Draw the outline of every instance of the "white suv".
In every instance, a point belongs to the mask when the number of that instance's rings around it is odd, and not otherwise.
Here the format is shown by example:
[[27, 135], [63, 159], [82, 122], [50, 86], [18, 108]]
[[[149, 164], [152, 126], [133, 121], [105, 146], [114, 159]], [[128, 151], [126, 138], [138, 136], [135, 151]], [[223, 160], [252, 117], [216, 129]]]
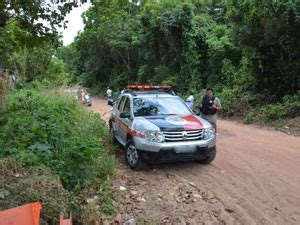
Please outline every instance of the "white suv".
[[210, 123], [194, 114], [181, 98], [175, 95], [170, 86], [128, 86], [128, 90], [121, 94], [115, 103], [112, 110], [109, 121], [110, 129], [113, 138], [125, 147], [125, 158], [131, 169], [140, 170], [148, 163], [175, 161], [192, 160], [205, 164], [212, 162], [216, 155], [216, 139], [214, 130]]

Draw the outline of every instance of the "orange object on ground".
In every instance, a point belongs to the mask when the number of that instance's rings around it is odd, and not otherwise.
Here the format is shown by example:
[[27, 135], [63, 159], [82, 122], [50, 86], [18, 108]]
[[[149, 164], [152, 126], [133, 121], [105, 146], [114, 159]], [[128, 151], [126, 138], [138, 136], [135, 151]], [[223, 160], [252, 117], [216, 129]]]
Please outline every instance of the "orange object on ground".
[[60, 216], [60, 225], [72, 225], [72, 214], [70, 214], [70, 218], [68, 219], [64, 219], [64, 213], [61, 213]]
[[17, 207], [3, 211], [0, 212], [0, 225], [39, 225], [40, 221], [40, 216], [41, 204], [38, 202], [29, 204]]

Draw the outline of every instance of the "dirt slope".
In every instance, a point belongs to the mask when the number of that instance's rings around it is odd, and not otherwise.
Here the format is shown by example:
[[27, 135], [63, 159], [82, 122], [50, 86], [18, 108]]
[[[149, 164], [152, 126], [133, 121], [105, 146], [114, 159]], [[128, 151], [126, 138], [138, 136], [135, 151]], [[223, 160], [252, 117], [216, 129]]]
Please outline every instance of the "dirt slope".
[[[300, 224], [300, 138], [289, 136], [280, 132], [263, 130], [253, 127], [222, 120], [219, 121], [218, 150], [217, 158], [211, 165], [203, 166], [192, 162], [157, 165], [146, 171], [134, 172], [127, 168], [121, 154], [120, 157], [119, 176], [115, 184], [115, 189], [120, 192], [121, 211], [118, 219], [128, 224], [148, 222], [152, 224], [283, 224]], [[110, 108], [103, 99], [93, 99], [93, 105], [91, 109], [99, 113], [106, 119]], [[120, 191], [120, 186], [125, 187], [125, 191]]]

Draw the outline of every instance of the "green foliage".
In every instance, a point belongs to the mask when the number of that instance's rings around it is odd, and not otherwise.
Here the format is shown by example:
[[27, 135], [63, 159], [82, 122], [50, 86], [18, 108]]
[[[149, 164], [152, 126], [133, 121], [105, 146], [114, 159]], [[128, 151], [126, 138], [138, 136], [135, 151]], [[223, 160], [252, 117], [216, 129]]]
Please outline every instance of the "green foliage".
[[[105, 180], [105, 177], [112, 174], [115, 162], [113, 158], [108, 155], [106, 147], [103, 144], [108, 135], [103, 122], [99, 115], [88, 112], [83, 108], [73, 99], [69, 99], [54, 92], [44, 93], [34, 90], [26, 90], [26, 89], [14, 93], [8, 100], [4, 114], [1, 118], [1, 155], [14, 155], [23, 165], [35, 165], [44, 164], [48, 166], [59, 175], [65, 187], [69, 189], [73, 189], [86, 184], [96, 177]], [[99, 165], [98, 170], [95, 170], [95, 165]]]
[[[64, 19], [67, 13], [71, 11], [72, 8], [78, 6], [78, 1], [73, 1], [67, 2], [63, 1], [58, 4], [59, 1], [51, 1], [47, 2], [41, 1], [26, 1], [22, 0], [16, 1], [2, 0], [0, 3], [0, 28], [5, 27], [13, 21], [18, 21], [20, 24], [20, 28], [25, 32], [29, 32], [33, 34], [38, 39], [42, 37], [53, 37], [53, 34], [57, 33], [57, 28], [64, 26]], [[42, 24], [41, 18], [44, 22]], [[87, 2], [82, 0], [81, 2]]]
[[47, 69], [41, 77], [37, 79], [41, 80], [42, 84], [43, 84], [48, 87], [51, 88], [62, 86], [68, 84], [70, 81], [70, 75], [67, 71], [64, 64], [63, 60], [59, 59], [56, 57], [52, 57], [48, 67]]
[[222, 69], [221, 74], [222, 86], [233, 88], [238, 88], [241, 90], [246, 91], [253, 90], [252, 86], [254, 81], [253, 77], [249, 68], [251, 68], [250, 62], [248, 57], [244, 55], [241, 59], [240, 64], [236, 67], [232, 62], [232, 61], [226, 58], [222, 61]]
[[289, 95], [284, 97], [281, 103], [278, 103], [265, 105], [255, 111], [252, 111], [246, 114], [244, 121], [245, 123], [260, 122], [269, 122], [274, 120], [278, 120], [284, 118], [292, 118], [298, 116], [300, 116], [300, 95], [298, 94], [297, 94], [293, 96], [289, 96]]
[[42, 45], [42, 46], [29, 49], [25, 47], [20, 50], [21, 51], [16, 51], [11, 55], [9, 59], [11, 63], [10, 64], [10, 65], [14, 64], [17, 68], [19, 73], [20, 78], [24, 81], [25, 81], [29, 82], [42, 77], [47, 69], [48, 69], [49, 65], [52, 60], [52, 55], [54, 54], [54, 50], [51, 45], [50, 45], [46, 43]]
[[233, 25], [233, 36], [238, 44], [244, 49], [248, 49], [251, 53], [251, 58], [249, 57], [251, 64], [249, 68], [254, 78], [253, 86], [257, 92], [275, 96], [279, 99], [288, 94], [294, 94], [299, 90], [300, 82], [298, 74], [300, 70], [299, 52], [300, 46], [299, 40], [300, 18], [300, 1], [275, 1], [265, 0], [261, 1], [255, 0], [248, 0], [246, 1], [227, 1], [227, 13]]
[[139, 6], [132, 3], [121, 1], [95, 2], [84, 16], [86, 27], [84, 31], [78, 35], [74, 43], [69, 46], [60, 49], [58, 56], [65, 61], [74, 80], [95, 89], [103, 91], [109, 85], [115, 92], [130, 84], [169, 84], [177, 87], [177, 92], [185, 96], [191, 89], [198, 97], [204, 88], [211, 87], [218, 93], [223, 105], [222, 114], [226, 116], [245, 116], [246, 112], [256, 109], [268, 104], [280, 103], [284, 95], [293, 95], [299, 90], [300, 52], [299, 32], [300, 28], [299, 3], [295, 1], [272, 1], [268, 0], [224, 1], [142, 1]]
[[[74, 80], [81, 81], [86, 85], [95, 86], [101, 85], [103, 89], [107, 86], [120, 89], [129, 84], [137, 82], [158, 84], [159, 83], [169, 83], [174, 82], [181, 89], [188, 87], [188, 81], [187, 76], [191, 79], [197, 76], [198, 56], [196, 43], [193, 37], [196, 33], [196, 28], [193, 22], [193, 7], [188, 4], [179, 4], [175, 8], [173, 4], [161, 4], [147, 3], [144, 8], [132, 14], [133, 6], [112, 5], [108, 6], [104, 9], [105, 4], [95, 3], [93, 7], [86, 13], [86, 30], [77, 39], [74, 44], [62, 50], [59, 54], [71, 66], [71, 70], [76, 77]], [[92, 20], [94, 24], [90, 24]]]
[[113, 214], [117, 213], [117, 208], [118, 206], [116, 202], [110, 201], [113, 199], [114, 195], [114, 193], [106, 187], [105, 187], [100, 190], [100, 194], [101, 193], [99, 200], [100, 203], [104, 203], [105, 204], [101, 204], [100, 208], [100, 212], [109, 215], [115, 215]]
[[19, 22], [12, 22], [4, 28], [0, 28], [0, 66], [8, 69], [13, 72], [18, 76], [18, 80], [24, 82], [30, 82], [36, 79], [41, 79], [49, 68], [53, 67], [53, 56], [55, 52], [55, 49], [59, 43], [57, 38], [56, 41], [40, 40], [36, 43], [33, 42], [34, 37], [34, 33], [24, 32], [21, 28]]
[[253, 123], [254, 121], [255, 123], [255, 119], [256, 115], [255, 111], [251, 111], [247, 113], [246, 113], [245, 117], [243, 119], [244, 123], [249, 124]]
[[239, 93], [237, 89], [234, 89], [224, 88], [220, 94], [218, 96], [221, 100], [222, 98], [222, 113], [227, 116], [229, 116], [233, 115], [235, 111], [234, 111], [236, 103], [238, 102], [238, 93]]

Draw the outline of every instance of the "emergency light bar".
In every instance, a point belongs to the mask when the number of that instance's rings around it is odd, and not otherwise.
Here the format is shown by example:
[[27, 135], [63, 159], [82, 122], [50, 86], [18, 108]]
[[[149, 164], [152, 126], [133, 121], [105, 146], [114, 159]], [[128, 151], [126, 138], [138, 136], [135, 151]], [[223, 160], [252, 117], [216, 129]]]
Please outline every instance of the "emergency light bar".
[[165, 89], [169, 90], [175, 87], [173, 86], [157, 86], [141, 85], [130, 85], [126, 88], [133, 90], [137, 90], [142, 89], [142, 90], [146, 89], [150, 90], [161, 89]]

